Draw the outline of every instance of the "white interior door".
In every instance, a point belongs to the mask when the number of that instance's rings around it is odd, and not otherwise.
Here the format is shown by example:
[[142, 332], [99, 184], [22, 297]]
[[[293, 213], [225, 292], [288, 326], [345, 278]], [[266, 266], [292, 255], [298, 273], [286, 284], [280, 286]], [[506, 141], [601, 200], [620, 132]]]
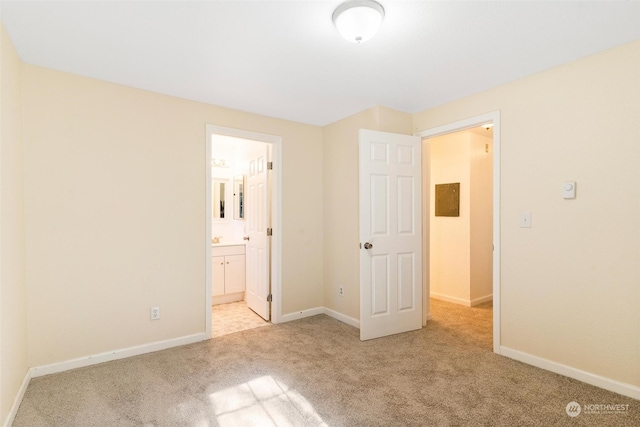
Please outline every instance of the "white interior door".
[[422, 264], [421, 139], [417, 137], [366, 130], [360, 130], [359, 176], [360, 218], [360, 340], [366, 340], [422, 328]]
[[246, 292], [245, 296], [248, 307], [266, 320], [270, 320], [270, 303], [268, 299], [270, 291], [270, 256], [269, 239], [267, 235], [267, 229], [270, 225], [269, 192], [269, 174], [267, 168], [267, 163], [269, 159], [269, 144], [255, 142], [250, 151], [245, 205], [246, 223], [246, 232], [249, 238], [246, 249], [247, 274], [246, 279]]

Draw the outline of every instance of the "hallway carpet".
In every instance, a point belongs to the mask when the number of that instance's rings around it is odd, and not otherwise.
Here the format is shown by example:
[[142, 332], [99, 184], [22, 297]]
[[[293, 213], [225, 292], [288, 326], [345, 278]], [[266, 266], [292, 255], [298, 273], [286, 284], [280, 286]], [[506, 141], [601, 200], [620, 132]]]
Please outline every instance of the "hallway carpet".
[[[235, 333], [199, 343], [33, 379], [16, 417], [14, 427], [55, 426], [234, 426], [535, 426], [640, 426], [640, 402], [491, 353], [491, 307], [467, 308], [432, 300], [433, 319], [423, 330], [362, 342], [357, 329], [324, 315]], [[622, 405], [627, 410], [614, 413], [589, 413], [585, 410], [576, 417], [567, 416], [566, 407], [572, 400], [587, 408], [591, 405]]]

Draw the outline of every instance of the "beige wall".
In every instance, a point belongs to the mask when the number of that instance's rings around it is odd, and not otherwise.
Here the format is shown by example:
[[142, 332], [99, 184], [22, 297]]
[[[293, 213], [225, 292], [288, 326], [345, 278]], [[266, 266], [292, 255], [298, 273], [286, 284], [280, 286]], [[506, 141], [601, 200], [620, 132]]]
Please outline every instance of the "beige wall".
[[[470, 218], [471, 214], [470, 199], [470, 132], [458, 132], [431, 139], [430, 144], [431, 153], [430, 174], [430, 179], [434, 189], [431, 191], [430, 234], [430, 294], [435, 297], [462, 304], [468, 305], [470, 298]], [[451, 217], [435, 216], [435, 184], [460, 183], [460, 202], [459, 217]]]
[[0, 424], [4, 425], [19, 389], [28, 371], [27, 354], [27, 309], [25, 272], [23, 166], [21, 123], [20, 77], [21, 63], [4, 28], [0, 24], [0, 397]]
[[[324, 190], [323, 194], [324, 206], [324, 306], [359, 321], [359, 228], [358, 175], [359, 129], [367, 129], [406, 134], [411, 134], [411, 115], [383, 107], [377, 106], [323, 127], [323, 156]], [[337, 295], [339, 286], [344, 286], [344, 296]]]
[[[166, 96], [25, 64], [23, 68], [25, 171], [25, 200], [28, 288], [29, 366], [37, 366], [95, 354], [204, 332], [205, 326], [205, 127], [207, 123], [282, 136], [282, 199], [282, 240], [282, 314], [322, 306], [322, 128], [279, 120]], [[150, 306], [161, 306], [161, 321], [149, 321]]]
[[470, 132], [470, 204], [471, 208], [470, 215], [470, 301], [471, 305], [486, 301], [492, 296], [493, 290], [493, 170], [493, 138]]
[[[640, 221], [640, 167], [640, 40], [414, 115], [414, 131], [425, 130], [496, 110], [501, 111], [501, 342], [503, 346], [625, 383], [640, 386]], [[577, 180], [577, 199], [564, 201], [561, 197], [561, 183], [565, 180]], [[532, 229], [519, 228], [519, 212], [532, 211]]]

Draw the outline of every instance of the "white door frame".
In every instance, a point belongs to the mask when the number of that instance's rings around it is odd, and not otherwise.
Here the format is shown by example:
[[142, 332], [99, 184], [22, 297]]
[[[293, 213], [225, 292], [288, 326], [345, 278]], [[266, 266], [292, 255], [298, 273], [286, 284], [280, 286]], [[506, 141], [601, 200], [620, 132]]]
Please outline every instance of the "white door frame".
[[[500, 110], [488, 113], [445, 125], [421, 131], [414, 134], [424, 139], [469, 129], [489, 122], [493, 122], [493, 243], [494, 247], [493, 256], [493, 349], [494, 353], [500, 354], [500, 310], [501, 306], [500, 281], [500, 253], [501, 248], [500, 241], [500, 137]], [[428, 258], [423, 265], [423, 296], [426, 300], [422, 310], [429, 310], [428, 300], [430, 289], [428, 263]], [[430, 311], [424, 311], [425, 319], [430, 316]], [[427, 237], [428, 227], [424, 227], [424, 232]], [[425, 191], [428, 191], [430, 187], [425, 186]], [[428, 210], [426, 216], [428, 221], [429, 214]], [[426, 198], [428, 204], [430, 198]], [[428, 249], [423, 252], [428, 253]]]
[[271, 226], [273, 233], [271, 240], [271, 292], [273, 296], [271, 307], [271, 323], [280, 323], [282, 315], [281, 310], [282, 295], [281, 288], [282, 215], [282, 137], [278, 136], [209, 124], [205, 125], [206, 138], [204, 163], [205, 169], [205, 231], [204, 235], [205, 251], [205, 291], [204, 295], [205, 313], [205, 332], [209, 338], [212, 334], [211, 281], [211, 236], [212, 231], [211, 180], [212, 134], [216, 134], [262, 142], [271, 144], [272, 152], [273, 169], [271, 173]]

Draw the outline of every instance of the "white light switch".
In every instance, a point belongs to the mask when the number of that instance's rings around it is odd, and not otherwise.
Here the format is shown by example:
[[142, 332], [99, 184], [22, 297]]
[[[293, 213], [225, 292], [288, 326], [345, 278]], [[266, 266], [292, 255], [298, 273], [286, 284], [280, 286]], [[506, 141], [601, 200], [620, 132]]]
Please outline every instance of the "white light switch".
[[562, 190], [562, 195], [564, 199], [574, 199], [575, 197], [576, 182], [574, 181], [566, 181], [563, 183]]
[[520, 228], [531, 228], [531, 213], [529, 212], [522, 212], [520, 215]]

